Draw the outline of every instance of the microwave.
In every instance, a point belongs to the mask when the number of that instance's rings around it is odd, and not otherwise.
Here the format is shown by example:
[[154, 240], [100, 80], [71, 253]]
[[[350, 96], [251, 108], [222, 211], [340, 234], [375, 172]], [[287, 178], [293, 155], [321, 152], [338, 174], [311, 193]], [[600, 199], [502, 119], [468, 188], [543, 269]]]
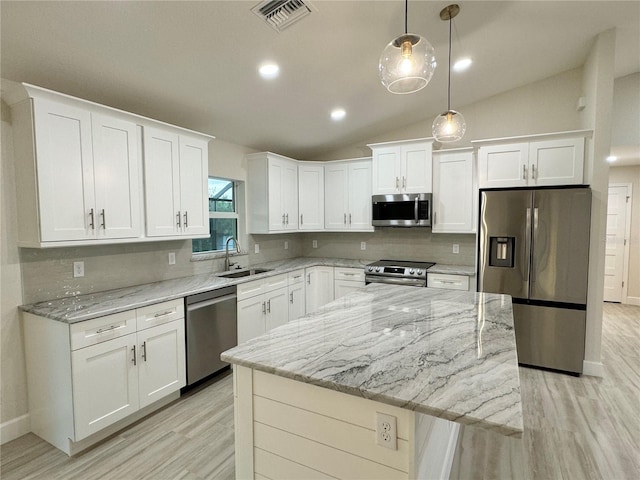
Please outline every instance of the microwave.
[[424, 227], [431, 226], [432, 197], [432, 193], [424, 193], [420, 194], [404, 194], [372, 195], [372, 226], [378, 226], [405, 227]]

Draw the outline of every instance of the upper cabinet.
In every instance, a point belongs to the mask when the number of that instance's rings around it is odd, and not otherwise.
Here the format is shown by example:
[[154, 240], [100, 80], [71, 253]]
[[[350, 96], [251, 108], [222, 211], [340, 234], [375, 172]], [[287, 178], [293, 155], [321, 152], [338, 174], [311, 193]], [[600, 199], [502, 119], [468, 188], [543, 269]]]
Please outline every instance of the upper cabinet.
[[313, 162], [301, 162], [298, 164], [299, 210], [299, 230], [324, 230], [324, 164]]
[[478, 182], [480, 188], [501, 188], [583, 184], [585, 138], [590, 135], [590, 131], [575, 131], [563, 133], [472, 142], [478, 149]]
[[248, 171], [247, 175], [248, 205], [247, 211], [249, 224], [249, 233], [257, 234], [292, 231], [298, 230], [298, 162], [289, 158], [268, 152], [247, 155], [247, 161]]
[[[11, 104], [18, 198], [18, 246], [36, 248], [144, 241], [158, 234], [153, 223], [148, 220], [156, 214], [147, 210], [145, 231], [145, 202], [147, 207], [165, 202], [167, 197], [175, 201], [176, 191], [173, 187], [165, 189], [168, 181], [157, 183], [161, 168], [155, 169], [154, 148], [142, 150], [142, 130], [155, 130], [172, 139], [185, 130], [114, 109], [25, 84], [11, 84], [5, 99]], [[188, 236], [208, 235], [208, 196], [206, 190], [208, 163], [207, 142], [210, 137], [201, 135], [195, 140], [186, 138], [185, 148], [197, 142], [199, 164], [196, 174], [192, 173], [194, 153], [183, 149], [176, 141], [177, 154], [169, 147], [171, 160], [184, 159], [190, 165], [181, 172], [172, 171], [170, 178], [184, 181], [181, 191], [190, 193], [184, 204], [189, 206], [189, 214], [182, 206], [179, 211], [192, 227]]]
[[205, 141], [157, 128], [145, 127], [143, 131], [145, 157], [144, 163], [146, 194], [146, 213], [147, 235], [162, 237], [185, 236], [192, 238], [209, 235], [208, 202], [208, 147]]
[[474, 182], [473, 153], [471, 148], [436, 151], [433, 154], [433, 202], [432, 233], [475, 233], [475, 219], [477, 192], [477, 187]]
[[371, 222], [371, 162], [369, 158], [345, 161], [327, 162], [324, 167], [325, 171], [325, 230], [374, 231]]
[[432, 193], [432, 139], [420, 139], [404, 141], [373, 144], [368, 145], [373, 152], [372, 173], [372, 195], [381, 194], [422, 193]]

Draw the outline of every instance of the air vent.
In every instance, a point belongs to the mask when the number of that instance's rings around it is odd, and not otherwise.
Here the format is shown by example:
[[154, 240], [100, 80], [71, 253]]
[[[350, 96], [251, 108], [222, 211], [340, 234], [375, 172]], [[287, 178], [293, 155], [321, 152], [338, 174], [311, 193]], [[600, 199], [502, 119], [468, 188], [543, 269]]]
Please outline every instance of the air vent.
[[251, 11], [266, 21], [266, 23], [279, 32], [287, 28], [312, 12], [315, 8], [311, 5], [309, 1], [297, 0], [266, 0], [252, 8]]

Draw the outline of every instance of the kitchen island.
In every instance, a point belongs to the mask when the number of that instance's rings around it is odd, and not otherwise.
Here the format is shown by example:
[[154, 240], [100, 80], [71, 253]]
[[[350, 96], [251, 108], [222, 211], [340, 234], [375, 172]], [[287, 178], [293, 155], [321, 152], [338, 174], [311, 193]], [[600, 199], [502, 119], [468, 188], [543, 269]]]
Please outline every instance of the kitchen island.
[[523, 429], [521, 399], [511, 301], [510, 296], [372, 284], [365, 288], [333, 302], [313, 314], [282, 326], [223, 353], [221, 359], [234, 364], [236, 478], [446, 478], [450, 470], [460, 425], [470, 425], [491, 430], [507, 436], [521, 437]]

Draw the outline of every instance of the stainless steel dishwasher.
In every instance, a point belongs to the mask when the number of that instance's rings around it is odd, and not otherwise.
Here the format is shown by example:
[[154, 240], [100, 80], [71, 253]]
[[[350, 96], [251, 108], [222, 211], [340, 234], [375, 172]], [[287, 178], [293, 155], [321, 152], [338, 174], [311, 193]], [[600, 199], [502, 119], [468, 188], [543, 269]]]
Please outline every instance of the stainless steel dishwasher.
[[186, 347], [187, 385], [191, 385], [229, 365], [229, 364], [220, 360], [220, 353], [237, 345], [237, 317], [236, 286], [230, 286], [198, 294], [185, 297], [186, 323]]

